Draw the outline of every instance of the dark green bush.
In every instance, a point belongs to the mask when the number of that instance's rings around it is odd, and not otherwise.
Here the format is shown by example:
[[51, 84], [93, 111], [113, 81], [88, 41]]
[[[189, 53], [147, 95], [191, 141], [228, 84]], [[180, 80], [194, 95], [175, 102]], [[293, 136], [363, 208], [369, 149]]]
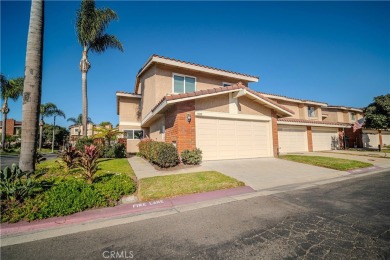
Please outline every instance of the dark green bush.
[[117, 143], [117, 144], [110, 146], [106, 146], [104, 149], [103, 158], [126, 158], [126, 149], [125, 145], [121, 143]]
[[106, 206], [107, 204], [103, 195], [97, 191], [90, 185], [86, 184], [83, 180], [70, 180], [58, 184], [41, 196], [36, 198], [35, 203], [39, 208], [35, 213], [33, 209], [27, 217], [31, 220], [39, 218], [39, 219], [57, 216], [63, 216], [82, 211], [86, 209], [101, 206]]
[[124, 195], [128, 195], [134, 193], [136, 189], [136, 185], [132, 179], [128, 175], [124, 174], [109, 174], [96, 178], [93, 184], [96, 191], [97, 191], [105, 197], [109, 205], [112, 206], [116, 205], [118, 200]]
[[79, 138], [76, 143], [76, 145], [75, 145], [77, 150], [83, 152], [84, 152], [85, 146], [91, 146], [89, 145], [94, 144], [94, 142], [93, 138], [83, 137], [84, 138]]
[[181, 154], [181, 159], [184, 164], [191, 165], [198, 165], [201, 163], [202, 159], [202, 151], [198, 148], [195, 149], [190, 151], [191, 150], [184, 150]]
[[176, 147], [172, 144], [163, 142], [159, 142], [148, 140], [144, 140], [139, 143], [139, 153], [149, 161], [159, 166], [159, 167], [166, 168], [176, 166], [179, 162], [179, 160]]

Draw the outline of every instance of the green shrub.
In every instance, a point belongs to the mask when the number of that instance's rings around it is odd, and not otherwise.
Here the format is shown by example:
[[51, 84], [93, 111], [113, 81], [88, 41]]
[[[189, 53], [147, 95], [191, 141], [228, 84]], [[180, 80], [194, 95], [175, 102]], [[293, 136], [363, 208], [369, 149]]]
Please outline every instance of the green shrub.
[[125, 145], [121, 143], [117, 143], [117, 144], [111, 146], [107, 146], [104, 148], [104, 152], [102, 157], [107, 158], [125, 158], [126, 156], [126, 149]]
[[93, 144], [94, 144], [94, 142], [93, 138], [83, 137], [84, 138], [79, 138], [76, 143], [76, 145], [75, 145], [77, 150], [81, 152], [84, 152], [85, 146], [89, 146]]
[[190, 151], [191, 150], [184, 150], [181, 154], [181, 159], [184, 164], [191, 165], [198, 165], [201, 163], [202, 159], [202, 151], [198, 148], [195, 149]]
[[39, 183], [35, 180], [40, 177], [43, 173], [33, 176], [34, 172], [28, 171], [22, 171], [15, 163], [10, 167], [6, 167], [2, 170], [0, 170], [0, 196], [2, 200], [13, 201], [18, 201], [22, 202], [25, 198], [33, 194], [35, 190], [39, 188]]
[[148, 140], [144, 140], [139, 143], [139, 153], [149, 161], [159, 166], [159, 167], [166, 168], [176, 166], [179, 162], [179, 160], [176, 147], [172, 144], [163, 142], [159, 142]]
[[92, 186], [85, 183], [84, 181], [74, 179], [60, 183], [42, 195], [37, 197], [34, 201], [34, 205], [30, 205], [31, 201], [26, 203], [27, 218], [31, 220], [39, 218], [39, 219], [57, 216], [63, 216], [82, 211], [86, 209], [98, 206], [103, 206], [107, 205], [106, 201], [103, 195], [95, 190]]
[[116, 205], [118, 200], [124, 195], [128, 195], [134, 193], [136, 189], [136, 185], [132, 179], [128, 175], [124, 174], [108, 174], [97, 178], [93, 184], [94, 188], [101, 194], [105, 197], [109, 205], [112, 206]]

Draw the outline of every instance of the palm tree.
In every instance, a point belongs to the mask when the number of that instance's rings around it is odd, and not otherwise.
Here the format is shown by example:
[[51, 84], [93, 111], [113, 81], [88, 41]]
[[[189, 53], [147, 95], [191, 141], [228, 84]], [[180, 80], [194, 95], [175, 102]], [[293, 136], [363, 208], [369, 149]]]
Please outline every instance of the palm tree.
[[111, 146], [111, 140], [113, 140], [118, 136], [124, 133], [122, 132], [121, 131], [120, 133], [119, 128], [111, 128], [101, 127], [97, 127], [93, 130], [97, 132], [94, 136], [96, 138], [102, 138], [104, 141], [104, 145], [106, 145], [106, 142], [107, 140], [108, 146]]
[[[61, 116], [65, 118], [65, 116], [64, 112], [57, 107], [54, 103], [49, 102], [45, 104], [41, 104], [40, 109], [40, 115], [41, 117], [39, 125], [40, 126], [39, 133], [40, 136], [39, 141], [39, 150], [41, 150], [42, 146], [42, 135], [44, 123], [44, 118], [47, 117], [54, 116], [53, 136], [54, 139], [55, 120], [56, 115], [57, 116]], [[52, 144], [52, 146], [52, 151], [54, 148]]]
[[117, 14], [112, 10], [108, 8], [100, 9], [96, 8], [94, 0], [83, 0], [77, 14], [76, 31], [79, 43], [81, 44], [83, 49], [82, 56], [80, 63], [80, 69], [82, 73], [82, 115], [83, 135], [87, 136], [88, 103], [87, 94], [87, 73], [90, 67], [90, 64], [88, 60], [88, 54], [89, 50], [98, 53], [103, 53], [108, 48], [116, 48], [123, 52], [123, 46], [116, 36], [105, 33], [105, 30], [111, 21], [119, 19], [118, 18]]
[[22, 95], [23, 91], [23, 83], [24, 79], [21, 77], [16, 78], [8, 80], [3, 74], [0, 74], [1, 88], [1, 97], [4, 101], [3, 105], [1, 109], [2, 117], [2, 128], [1, 149], [5, 150], [4, 149], [5, 145], [6, 133], [6, 126], [7, 114], [8, 114], [10, 110], [8, 106], [8, 99], [11, 99], [15, 101]]
[[[72, 122], [75, 125], [79, 126], [83, 126], [83, 120], [82, 122], [83, 116], [82, 114], [79, 114], [77, 118], [72, 117], [67, 119], [68, 122]], [[93, 123], [90, 117], [87, 118], [87, 123], [89, 123], [93, 124]], [[86, 130], [85, 132], [87, 132]]]
[[26, 54], [25, 73], [23, 94], [22, 117], [22, 123], [21, 150], [19, 164], [22, 171], [34, 171], [35, 169], [38, 127], [39, 119], [39, 111], [41, 99], [42, 67], [43, 45], [44, 4], [43, 0], [32, 0], [29, 25], [27, 44]]

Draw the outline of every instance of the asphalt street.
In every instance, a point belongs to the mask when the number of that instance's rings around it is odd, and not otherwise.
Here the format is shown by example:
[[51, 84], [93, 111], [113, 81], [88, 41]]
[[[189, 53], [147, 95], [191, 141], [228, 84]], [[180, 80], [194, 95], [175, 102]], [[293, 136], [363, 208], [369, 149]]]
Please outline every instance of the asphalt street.
[[390, 259], [390, 171], [386, 172], [296, 191], [254, 198], [143, 221], [64, 236], [0, 248], [2, 259], [156, 259], [249, 259]]
[[[0, 156], [0, 165], [1, 169], [3, 169], [7, 166], [11, 166], [13, 163], [18, 164], [19, 162], [19, 156], [9, 155], [4, 155]], [[44, 154], [44, 157], [48, 160], [53, 159], [58, 157], [58, 154]]]

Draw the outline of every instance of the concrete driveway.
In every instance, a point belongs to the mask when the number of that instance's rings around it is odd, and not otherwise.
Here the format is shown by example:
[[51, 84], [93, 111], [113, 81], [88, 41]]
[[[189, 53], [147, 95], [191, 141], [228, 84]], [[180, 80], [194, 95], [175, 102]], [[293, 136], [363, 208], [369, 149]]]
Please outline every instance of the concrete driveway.
[[350, 173], [330, 169], [313, 166], [274, 158], [257, 158], [255, 159], [225, 160], [213, 161], [204, 161], [202, 164], [203, 167], [208, 169], [218, 171], [224, 174], [244, 182], [246, 185], [251, 187], [256, 190], [265, 190], [274, 189], [277, 187], [281, 188], [286, 186], [297, 185], [335, 178], [347, 175]]

